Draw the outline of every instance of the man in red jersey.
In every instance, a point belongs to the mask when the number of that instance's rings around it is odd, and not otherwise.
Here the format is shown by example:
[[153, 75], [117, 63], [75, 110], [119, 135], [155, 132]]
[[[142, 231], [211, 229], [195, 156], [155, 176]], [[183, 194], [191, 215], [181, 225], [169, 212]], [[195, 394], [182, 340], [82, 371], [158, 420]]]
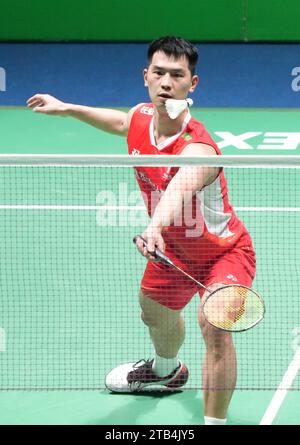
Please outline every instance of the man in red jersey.
[[[136, 167], [136, 176], [152, 220], [142, 236], [147, 242], [147, 249], [141, 240], [137, 240], [137, 248], [148, 261], [141, 284], [140, 301], [143, 322], [148, 326], [155, 351], [154, 359], [124, 364], [116, 367], [106, 377], [106, 387], [115, 392], [132, 392], [154, 387], [181, 388], [188, 379], [188, 368], [177, 356], [184, 339], [184, 322], [181, 312], [197, 291], [203, 299], [207, 295], [194, 284], [174, 270], [156, 261], [151, 254], [156, 247], [162, 250], [176, 263], [212, 290], [226, 284], [239, 283], [250, 287], [255, 273], [255, 256], [250, 237], [242, 222], [237, 218], [228, 200], [226, 181], [221, 168], [194, 166], [177, 168], [157, 167]], [[189, 42], [180, 38], [167, 36], [151, 42], [148, 51], [148, 67], [144, 69], [144, 80], [152, 103], [138, 105], [126, 113], [116, 110], [100, 109], [64, 103], [51, 96], [38, 94], [28, 100], [28, 106], [37, 112], [56, 115], [72, 116], [107, 132], [127, 136], [129, 154], [148, 154], [165, 155], [214, 156], [222, 154], [201, 123], [192, 118], [187, 106], [171, 117], [166, 105], [171, 102], [181, 104], [196, 88], [199, 80], [195, 72], [198, 56], [197, 49]], [[202, 372], [203, 381], [205, 425], [221, 425], [226, 423], [227, 410], [236, 384], [236, 356], [231, 334], [210, 326], [203, 317], [200, 304], [198, 318], [207, 349]]]

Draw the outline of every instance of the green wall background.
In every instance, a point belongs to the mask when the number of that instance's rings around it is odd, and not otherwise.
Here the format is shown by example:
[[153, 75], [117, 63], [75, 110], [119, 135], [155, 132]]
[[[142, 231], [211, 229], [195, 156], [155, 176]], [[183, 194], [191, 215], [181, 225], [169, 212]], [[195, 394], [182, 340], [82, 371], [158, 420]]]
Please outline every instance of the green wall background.
[[0, 40], [7, 41], [148, 41], [161, 35], [176, 34], [194, 41], [300, 41], [299, 17], [300, 13], [300, 0], [157, 0], [146, 1], [136, 0], [36, 0], [0, 0]]

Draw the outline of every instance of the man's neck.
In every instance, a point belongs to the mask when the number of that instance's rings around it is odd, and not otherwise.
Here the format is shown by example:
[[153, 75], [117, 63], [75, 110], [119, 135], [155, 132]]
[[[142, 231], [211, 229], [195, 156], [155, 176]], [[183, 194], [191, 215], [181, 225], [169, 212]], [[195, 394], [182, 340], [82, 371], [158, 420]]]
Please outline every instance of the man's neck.
[[189, 110], [184, 110], [177, 118], [173, 120], [165, 113], [160, 113], [155, 109], [154, 118], [154, 134], [157, 145], [160, 142], [181, 132], [183, 124]]

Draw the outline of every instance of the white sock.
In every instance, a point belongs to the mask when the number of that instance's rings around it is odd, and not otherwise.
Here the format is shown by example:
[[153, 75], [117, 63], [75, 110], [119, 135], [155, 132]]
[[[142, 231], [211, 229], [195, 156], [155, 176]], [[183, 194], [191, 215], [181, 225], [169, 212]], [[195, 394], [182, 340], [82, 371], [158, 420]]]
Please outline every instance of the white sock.
[[206, 416], [204, 416], [205, 425], [225, 425], [227, 420], [226, 418], [223, 419], [210, 417]]
[[164, 377], [168, 375], [174, 371], [174, 369], [178, 367], [180, 363], [177, 356], [169, 359], [158, 356], [160, 355], [155, 354], [154, 362], [153, 363], [152, 367], [153, 371], [156, 375], [160, 377]]

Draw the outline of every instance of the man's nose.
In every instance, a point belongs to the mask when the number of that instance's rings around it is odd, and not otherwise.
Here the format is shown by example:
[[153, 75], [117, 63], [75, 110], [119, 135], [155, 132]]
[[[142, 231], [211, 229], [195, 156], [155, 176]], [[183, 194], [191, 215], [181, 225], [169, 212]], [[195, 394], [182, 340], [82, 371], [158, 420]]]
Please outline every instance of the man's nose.
[[169, 73], [167, 73], [162, 77], [161, 84], [162, 88], [166, 89], [170, 89], [171, 87], [171, 77]]

